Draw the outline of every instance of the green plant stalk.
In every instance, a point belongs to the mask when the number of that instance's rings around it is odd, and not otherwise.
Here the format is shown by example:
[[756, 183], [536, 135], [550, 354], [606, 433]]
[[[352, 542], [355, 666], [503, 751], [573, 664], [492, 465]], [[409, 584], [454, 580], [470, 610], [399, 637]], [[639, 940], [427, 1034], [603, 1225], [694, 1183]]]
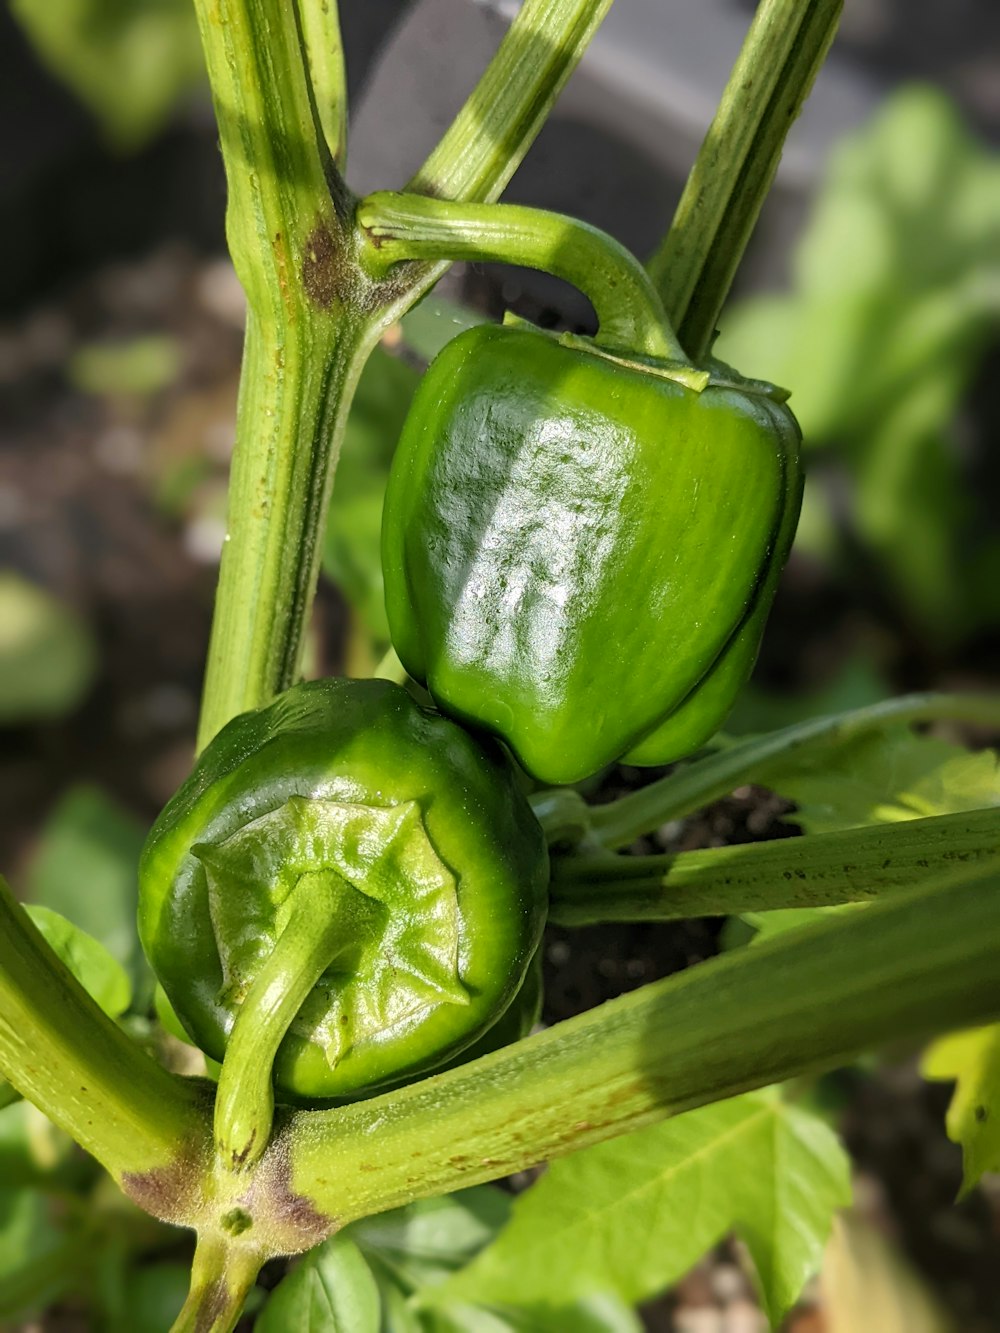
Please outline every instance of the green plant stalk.
[[551, 891], [550, 920], [563, 926], [583, 926], [614, 921], [663, 921], [776, 910], [809, 908], [886, 899], [954, 879], [957, 872], [969, 877], [1000, 869], [1000, 812], [995, 808], [775, 841], [655, 856], [586, 855], [555, 859]]
[[248, 1296], [254, 1285], [265, 1256], [249, 1246], [243, 1246], [226, 1238], [203, 1234], [198, 1237], [192, 1268], [190, 1291], [180, 1314], [171, 1329], [171, 1333], [230, 1333], [236, 1327]]
[[643, 268], [626, 249], [605, 233], [573, 218], [524, 206], [431, 199], [414, 194], [378, 192], [359, 202], [356, 219], [371, 242], [365, 261], [379, 276], [398, 263], [413, 260], [463, 260], [510, 263], [546, 271], [575, 285], [592, 301], [599, 325], [597, 344], [687, 363], [682, 349], [667, 322], [661, 301]]
[[985, 726], [1000, 726], [1000, 695], [912, 694], [837, 714], [818, 717], [783, 729], [730, 744], [700, 760], [696, 760], [613, 803], [589, 809], [590, 837], [605, 848], [621, 848], [658, 825], [687, 815], [747, 783], [766, 783], [782, 764], [812, 750], [841, 744], [864, 734], [894, 725], [934, 721], [953, 721]]
[[229, 190], [227, 229], [231, 254], [248, 299], [248, 322], [230, 489], [228, 521], [207, 667], [198, 742], [201, 749], [234, 714], [262, 705], [297, 678], [302, 640], [318, 572], [318, 538], [324, 522], [334, 459], [354, 383], [376, 334], [346, 312], [362, 303], [361, 282], [345, 260], [352, 205], [327, 152], [308, 84], [296, 7], [281, 0], [198, 0], [196, 5], [218, 121]]
[[23, 908], [15, 901], [6, 883], [0, 878], [0, 1070], [13, 1086], [86, 1149], [134, 1196], [137, 1178], [176, 1167], [184, 1154], [197, 1153], [205, 1142], [206, 1120], [203, 1095], [197, 1084], [182, 1080], [163, 1069], [103, 1013], [42, 938]]
[[776, 172], [787, 133], [801, 109], [837, 30], [843, 0], [762, 0], [685, 187], [670, 229], [648, 267], [682, 343], [696, 362], [709, 352], [720, 312]]
[[408, 1202], [499, 1177], [689, 1109], [806, 1073], [836, 1067], [874, 1046], [996, 1020], [1000, 1015], [996, 962], [1000, 939], [1000, 896], [994, 883], [967, 883], [922, 891], [712, 960], [618, 999], [487, 1057], [387, 1095], [333, 1111], [293, 1113], [273, 1149], [290, 1163], [292, 1188], [343, 1223]]
[[243, 1000], [227, 1043], [215, 1106], [214, 1128], [217, 1150], [226, 1169], [243, 1170], [262, 1156], [270, 1136], [274, 1115], [273, 1066], [281, 1041], [305, 1000], [344, 942], [345, 922], [338, 910], [344, 891], [353, 896], [354, 890], [331, 871], [302, 876], [292, 891], [287, 922]]
[[410, 191], [442, 198], [491, 201], [499, 198], [611, 6], [612, 0], [524, 0], [495, 56], [444, 136], [406, 188]]
[[[198, 734], [200, 750], [233, 715], [262, 705], [296, 680], [318, 574], [319, 548], [342, 433], [359, 371], [381, 332], [432, 286], [447, 265], [418, 265], [402, 280], [375, 289], [354, 260], [353, 202], [337, 171], [328, 140], [342, 152], [343, 120], [330, 109], [339, 95], [341, 77], [336, 53], [316, 56], [335, 20], [321, 14], [323, 0], [300, 0], [302, 16], [284, 0], [195, 0], [229, 185], [228, 231], [230, 250], [248, 299], [248, 326], [230, 490], [229, 510]], [[468, 102], [417, 178], [423, 192], [449, 191], [473, 198], [495, 197], [513, 173], [609, 5], [611, 0], [527, 0]]]
[[348, 119], [346, 72], [337, 0], [295, 0], [298, 10], [312, 96], [315, 106], [315, 117], [322, 128], [326, 148], [335, 166], [342, 173], [346, 167]]

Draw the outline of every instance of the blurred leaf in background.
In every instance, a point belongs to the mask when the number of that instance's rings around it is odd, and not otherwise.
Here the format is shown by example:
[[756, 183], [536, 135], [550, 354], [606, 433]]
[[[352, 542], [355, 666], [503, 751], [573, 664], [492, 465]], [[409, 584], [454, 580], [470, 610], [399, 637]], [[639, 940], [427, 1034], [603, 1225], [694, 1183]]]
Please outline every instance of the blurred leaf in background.
[[[132, 984], [123, 967], [98, 940], [80, 929], [59, 913], [37, 904], [26, 907], [27, 913], [47, 944], [108, 1017], [117, 1018], [125, 1013], [132, 1001]], [[0, 1110], [20, 1099], [19, 1095], [7, 1080], [0, 1079]]]
[[98, 120], [109, 144], [123, 151], [138, 149], [163, 127], [181, 97], [204, 79], [203, 62], [193, 6], [189, 0], [11, 0], [11, 9], [51, 71], [74, 91]]
[[0, 571], [0, 725], [12, 725], [57, 718], [68, 714], [81, 702], [94, 677], [97, 660], [95, 644], [87, 625], [71, 610], [45, 590], [10, 570]]
[[1000, 1173], [1000, 1024], [950, 1034], [932, 1043], [924, 1054], [921, 1071], [925, 1078], [936, 1081], [955, 1081], [956, 1085], [947, 1115], [946, 1124], [949, 1138], [962, 1147], [964, 1168], [963, 1195], [976, 1186], [985, 1172]]
[[137, 992], [137, 1008], [150, 1000], [152, 992], [149, 972], [140, 949], [136, 928], [138, 862], [145, 835], [142, 825], [97, 787], [81, 786], [67, 792], [52, 812], [40, 834], [37, 849], [28, 870], [25, 897], [60, 914], [100, 942], [127, 971]]
[[989, 533], [990, 509], [971, 491], [957, 437], [955, 418], [989, 343], [1000, 335], [1000, 160], [971, 139], [951, 103], [937, 91], [916, 87], [895, 94], [870, 125], [838, 147], [794, 261], [792, 290], [788, 295], [753, 298], [727, 312], [717, 354], [750, 373], [794, 386], [793, 404], [809, 447], [835, 455], [851, 474], [854, 536], [881, 561], [887, 588], [902, 601], [902, 612], [939, 643], [953, 642], [983, 626], [1000, 622], [996, 585], [1000, 572], [1000, 539]]
[[124, 341], [84, 344], [72, 354], [67, 368], [70, 382], [82, 392], [98, 396], [117, 397], [144, 397], [160, 391], [174, 382], [181, 371], [181, 349], [176, 339], [166, 334], [150, 334]]

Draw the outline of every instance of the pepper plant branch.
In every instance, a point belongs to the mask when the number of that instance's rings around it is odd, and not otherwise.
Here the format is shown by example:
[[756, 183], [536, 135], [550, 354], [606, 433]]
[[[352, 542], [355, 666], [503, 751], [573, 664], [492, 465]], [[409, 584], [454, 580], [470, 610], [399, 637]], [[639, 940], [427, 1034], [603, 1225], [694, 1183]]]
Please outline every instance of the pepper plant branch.
[[801, 109], [832, 42], [839, 20], [843, 0], [762, 0], [684, 189], [668, 235], [650, 261], [649, 269], [683, 345], [696, 362], [710, 351], [718, 317], [776, 172], [788, 131]]
[[50, 948], [0, 878], [0, 1071], [14, 1087], [95, 1156], [117, 1180], [169, 1167], [205, 1138], [206, 1123], [199, 1086], [168, 1073], [106, 1016]]
[[958, 871], [981, 875], [992, 868], [1000, 872], [1000, 818], [996, 809], [980, 810], [775, 841], [656, 856], [637, 857], [605, 854], [556, 858], [551, 886], [550, 919], [559, 925], [582, 926], [614, 921], [661, 921], [786, 909], [799, 909], [869, 901], [911, 893], [924, 886], [952, 879]]
[[680, 767], [670, 774], [614, 802], [589, 809], [590, 838], [607, 848], [620, 848], [664, 822], [683, 817], [747, 783], [766, 783], [782, 765], [813, 749], [840, 744], [888, 726], [933, 721], [952, 721], [1000, 727], [1000, 695], [944, 694], [906, 695], [842, 713], [818, 717], [780, 730], [728, 744], [713, 754]]
[[228, 526], [222, 558], [199, 732], [200, 748], [235, 714], [265, 703], [297, 677], [302, 638], [318, 573], [318, 544], [332, 464], [351, 391], [371, 340], [361, 322], [345, 316], [361, 285], [346, 259], [345, 237], [350, 223], [351, 201], [325, 149], [308, 80], [296, 7], [281, 0], [198, 0], [196, 5], [218, 121], [229, 190], [227, 229], [231, 254], [248, 299], [248, 322], [230, 489]]
[[[228, 234], [233, 260], [248, 297], [248, 321], [226, 531], [198, 735], [199, 750], [234, 715], [262, 705], [295, 681], [318, 574], [319, 544], [344, 425], [359, 372], [382, 331], [431, 287], [446, 265], [424, 265], [376, 292], [354, 259], [353, 201], [337, 169], [343, 142], [342, 80], [336, 11], [318, 0], [195, 0], [229, 185]], [[421, 181], [427, 191], [443, 186], [473, 196], [496, 197], [517, 166], [611, 0], [528, 0]]]
[[252, 1248], [226, 1238], [212, 1235], [199, 1235], [193, 1260], [189, 1294], [179, 1316], [172, 1326], [171, 1333], [231, 1333], [238, 1323], [247, 1299], [266, 1256]]
[[296, 0], [298, 9], [316, 117], [321, 125], [326, 145], [332, 162], [341, 173], [346, 168], [348, 112], [345, 63], [337, 0]]
[[668, 326], [658, 294], [638, 261], [612, 237], [576, 219], [534, 208], [512, 205], [447, 201], [381, 191], [365, 198], [358, 206], [357, 221], [371, 241], [366, 260], [380, 274], [403, 260], [465, 260], [509, 263], [541, 269], [575, 285], [592, 301], [598, 320], [596, 343], [686, 363], [682, 348]]
[[406, 188], [411, 191], [443, 198], [493, 201], [502, 193], [611, 6], [612, 0], [524, 0], [497, 52], [444, 136]]
[[725, 955], [615, 1000], [501, 1051], [403, 1089], [337, 1110], [291, 1114], [271, 1151], [290, 1164], [292, 1189], [319, 1209], [344, 1222], [408, 1202], [496, 1178], [686, 1110], [805, 1073], [832, 1068], [885, 1043], [995, 1021], [1000, 1015], [996, 962], [1000, 939], [1000, 897], [995, 880], [931, 888]]

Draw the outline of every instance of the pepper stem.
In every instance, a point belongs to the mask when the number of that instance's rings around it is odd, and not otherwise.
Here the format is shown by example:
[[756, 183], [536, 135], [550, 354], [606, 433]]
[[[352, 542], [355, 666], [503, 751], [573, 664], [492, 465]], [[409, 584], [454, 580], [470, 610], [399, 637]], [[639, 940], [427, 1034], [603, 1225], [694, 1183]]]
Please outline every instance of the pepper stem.
[[376, 192], [360, 202], [356, 216], [368, 245], [362, 261], [374, 276], [381, 276], [395, 264], [409, 260], [463, 260], [510, 263], [547, 272], [578, 287], [593, 303], [599, 325], [596, 343], [669, 360], [688, 361], [667, 319], [660, 296], [638, 260], [609, 235], [583, 222], [544, 210], [505, 204], [456, 202], [412, 194]]
[[289, 897], [287, 923], [244, 998], [229, 1036], [216, 1098], [214, 1128], [216, 1144], [223, 1164], [230, 1170], [241, 1170], [261, 1157], [269, 1141], [274, 1115], [273, 1068], [279, 1046], [301, 1006], [345, 941], [344, 891], [355, 894], [353, 887], [331, 870], [302, 875]]
[[231, 1333], [238, 1321], [266, 1256], [251, 1248], [237, 1245], [215, 1235], [199, 1235], [193, 1262], [189, 1294], [177, 1319], [172, 1326], [171, 1333]]

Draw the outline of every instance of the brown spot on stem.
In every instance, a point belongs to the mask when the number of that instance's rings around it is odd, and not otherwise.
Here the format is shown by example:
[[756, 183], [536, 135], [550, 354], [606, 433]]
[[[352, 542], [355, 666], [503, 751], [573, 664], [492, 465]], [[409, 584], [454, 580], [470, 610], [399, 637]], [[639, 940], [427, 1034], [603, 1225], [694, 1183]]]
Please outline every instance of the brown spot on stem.
[[193, 1333], [210, 1333], [215, 1324], [226, 1313], [228, 1304], [226, 1287], [222, 1279], [215, 1279], [205, 1287], [203, 1297], [199, 1304]]
[[291, 1188], [291, 1168], [288, 1137], [281, 1135], [273, 1140], [255, 1172], [250, 1192], [253, 1216], [257, 1225], [264, 1228], [274, 1252], [292, 1254], [311, 1249], [334, 1233], [339, 1227], [338, 1219], [320, 1212], [309, 1198], [293, 1192]]
[[327, 225], [319, 221], [306, 240], [302, 265], [302, 278], [304, 289], [312, 302], [323, 309], [329, 308], [338, 296], [340, 285], [340, 265], [337, 245]]
[[128, 1172], [123, 1174], [120, 1183], [123, 1191], [137, 1206], [158, 1219], [182, 1225], [191, 1225], [192, 1214], [203, 1175], [203, 1168], [197, 1157], [184, 1155], [170, 1165], [145, 1172]]

